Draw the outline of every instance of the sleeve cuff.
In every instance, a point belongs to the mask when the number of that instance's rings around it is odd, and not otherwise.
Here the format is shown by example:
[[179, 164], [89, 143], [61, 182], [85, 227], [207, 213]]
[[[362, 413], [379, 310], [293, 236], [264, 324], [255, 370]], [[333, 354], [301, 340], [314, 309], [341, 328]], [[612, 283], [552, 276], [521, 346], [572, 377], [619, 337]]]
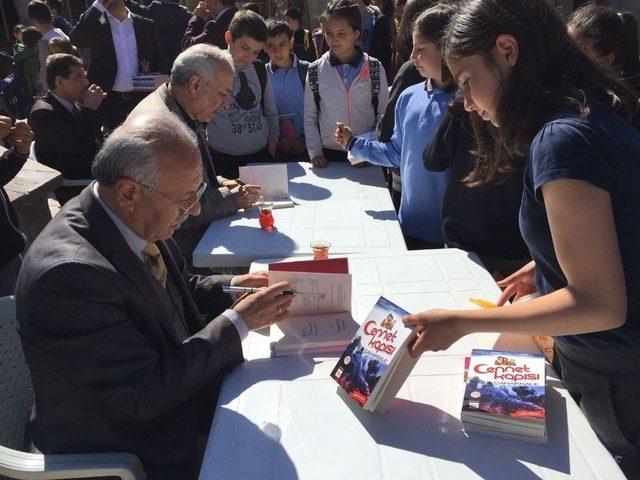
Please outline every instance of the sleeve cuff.
[[240, 314], [235, 311], [231, 309], [227, 309], [221, 314], [229, 319], [236, 329], [240, 337], [241, 341], [245, 339], [249, 332], [248, 328], [244, 320]]
[[347, 152], [348, 151], [351, 151], [352, 147], [353, 147], [357, 140], [357, 138], [354, 134], [350, 139], [346, 147]]

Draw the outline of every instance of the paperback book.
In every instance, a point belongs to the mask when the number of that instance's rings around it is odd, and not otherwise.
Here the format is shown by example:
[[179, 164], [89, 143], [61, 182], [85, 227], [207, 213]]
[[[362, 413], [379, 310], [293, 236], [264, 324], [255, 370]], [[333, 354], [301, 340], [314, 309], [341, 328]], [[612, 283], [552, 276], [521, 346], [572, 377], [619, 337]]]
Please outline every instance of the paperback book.
[[239, 177], [241, 181], [247, 184], [261, 185], [261, 201], [256, 204], [258, 206], [265, 203], [271, 204], [273, 208], [280, 208], [293, 207], [294, 203], [290, 197], [288, 187], [288, 174], [287, 165], [282, 162], [277, 164], [266, 164], [243, 166], [239, 167]]
[[465, 374], [466, 384], [461, 416], [465, 431], [482, 433], [543, 444], [547, 443], [545, 397], [545, 365], [544, 356], [537, 354], [483, 350], [476, 349], [472, 351]]
[[342, 352], [359, 326], [352, 317], [351, 308], [351, 279], [347, 258], [273, 263], [269, 265], [268, 279], [270, 285], [286, 280], [295, 294], [289, 309], [291, 316], [272, 326], [272, 335], [271, 352], [272, 356], [299, 354], [308, 354], [330, 356], [337, 356]]
[[385, 298], [381, 296], [343, 353], [330, 375], [347, 394], [366, 410], [373, 411], [384, 414], [390, 402], [394, 398], [418, 360], [410, 356], [407, 345], [413, 337], [413, 329], [404, 325], [401, 319], [410, 314]]

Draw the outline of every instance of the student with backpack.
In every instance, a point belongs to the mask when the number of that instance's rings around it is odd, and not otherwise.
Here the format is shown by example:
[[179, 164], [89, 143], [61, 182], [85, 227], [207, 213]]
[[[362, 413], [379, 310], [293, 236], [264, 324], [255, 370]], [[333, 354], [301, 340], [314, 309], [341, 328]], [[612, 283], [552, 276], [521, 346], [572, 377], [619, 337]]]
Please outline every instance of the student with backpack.
[[292, 51], [293, 31], [285, 21], [270, 19], [267, 23], [267, 39], [263, 48], [270, 58], [267, 68], [280, 120], [280, 139], [278, 143], [278, 150], [285, 160], [294, 161], [307, 160], [303, 121], [304, 111], [304, 91], [309, 63], [300, 59]]
[[[523, 167], [524, 188], [520, 210], [520, 229], [534, 261], [498, 284], [505, 288], [497, 304], [538, 291], [539, 298], [503, 307], [475, 310], [431, 310], [406, 317], [403, 323], [416, 326], [416, 340], [409, 348], [414, 357], [427, 350], [444, 350], [463, 336], [477, 332], [498, 332], [553, 335], [555, 340], [554, 365], [568, 391], [575, 398], [598, 437], [611, 452], [628, 478], [640, 477], [640, 413], [636, 402], [640, 393], [640, 260], [638, 246], [640, 242], [640, 133], [626, 121], [637, 109], [637, 94], [610, 69], [595, 61], [568, 36], [566, 27], [547, 0], [476, 0], [462, 3], [447, 32], [444, 51], [447, 62], [464, 95], [465, 107], [499, 129], [498, 136], [485, 138], [477, 147], [478, 161], [470, 178], [488, 182], [500, 172]], [[518, 162], [500, 152], [523, 154], [525, 162]]]
[[350, 0], [334, 0], [328, 4], [323, 16], [323, 24], [329, 51], [310, 65], [305, 89], [304, 114], [304, 128], [307, 147], [313, 166], [323, 168], [331, 161], [347, 162], [347, 151], [337, 143], [334, 135], [336, 123], [345, 123], [355, 135], [373, 131], [385, 110], [389, 98], [386, 74], [379, 60], [369, 56], [356, 46], [361, 27], [361, 16], [358, 7]]
[[317, 59], [316, 51], [311, 32], [303, 27], [303, 16], [301, 10], [295, 7], [291, 7], [285, 13], [285, 19], [293, 33], [293, 53], [301, 60], [312, 62]]
[[455, 7], [448, 5], [438, 5], [423, 12], [414, 23], [412, 59], [420, 74], [427, 80], [408, 88], [399, 96], [395, 111], [396, 119], [393, 135], [389, 142], [381, 142], [352, 135], [350, 128], [339, 125], [336, 131], [336, 142], [346, 148], [355, 156], [376, 165], [399, 168], [403, 186], [399, 214], [399, 219], [408, 249], [440, 248], [443, 244], [442, 233], [442, 202], [449, 175], [448, 169], [442, 172], [430, 172], [425, 169], [421, 161], [422, 152], [436, 130], [452, 97], [451, 93], [455, 85], [451, 74], [441, 59], [440, 48], [441, 39], [448, 24], [455, 11]]
[[238, 167], [251, 163], [272, 161], [276, 154], [276, 147], [279, 135], [278, 113], [273, 94], [271, 84], [264, 63], [256, 59], [267, 37], [267, 27], [262, 17], [251, 10], [240, 10], [233, 18], [225, 35], [225, 39], [234, 65], [234, 74], [230, 105], [226, 109], [220, 110], [207, 127], [208, 139], [217, 173], [227, 178], [238, 178], [239, 171]]

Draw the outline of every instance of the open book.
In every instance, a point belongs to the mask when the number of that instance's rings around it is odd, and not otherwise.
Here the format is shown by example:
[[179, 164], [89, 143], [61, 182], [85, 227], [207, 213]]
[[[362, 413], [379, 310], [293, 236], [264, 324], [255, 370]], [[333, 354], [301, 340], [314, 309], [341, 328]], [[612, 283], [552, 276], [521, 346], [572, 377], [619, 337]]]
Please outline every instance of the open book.
[[352, 280], [348, 270], [348, 258], [289, 262], [269, 264], [269, 285], [285, 280], [290, 283], [290, 289], [296, 292], [289, 310], [292, 316], [272, 326], [272, 338], [271, 351], [273, 356], [292, 354], [308, 354], [337, 355], [343, 351], [358, 327], [351, 314], [351, 292]]
[[[261, 186], [261, 193], [264, 203], [272, 203], [274, 208], [282, 208], [294, 206], [294, 202], [290, 199], [288, 188], [288, 176], [286, 164], [282, 163], [276, 164], [267, 164], [243, 166], [239, 167], [239, 179], [246, 184], [253, 184]], [[260, 206], [261, 202], [256, 205]]]
[[402, 322], [402, 318], [410, 314], [404, 310], [381, 296], [338, 361], [331, 374], [342, 389], [364, 409], [384, 414], [390, 402], [395, 396], [418, 360], [410, 356], [407, 345], [413, 337], [411, 327], [406, 327]]

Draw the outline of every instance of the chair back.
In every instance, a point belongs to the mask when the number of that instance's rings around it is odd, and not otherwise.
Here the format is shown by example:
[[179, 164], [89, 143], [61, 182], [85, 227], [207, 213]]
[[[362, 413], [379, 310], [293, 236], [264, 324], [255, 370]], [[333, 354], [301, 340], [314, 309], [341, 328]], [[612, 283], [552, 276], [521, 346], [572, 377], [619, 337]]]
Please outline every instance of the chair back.
[[17, 328], [15, 301], [13, 296], [0, 297], [0, 445], [16, 450], [24, 451], [28, 444], [26, 427], [34, 400], [31, 378], [24, 356]]

